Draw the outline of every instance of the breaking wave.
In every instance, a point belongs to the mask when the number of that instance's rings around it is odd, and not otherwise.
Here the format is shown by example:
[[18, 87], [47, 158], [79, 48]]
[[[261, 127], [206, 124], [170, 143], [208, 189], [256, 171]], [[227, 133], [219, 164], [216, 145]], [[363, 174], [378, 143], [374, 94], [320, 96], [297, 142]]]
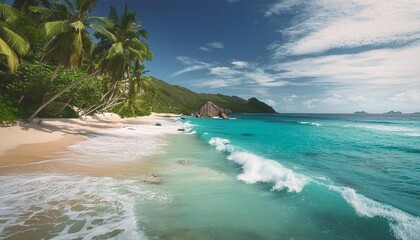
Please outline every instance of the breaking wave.
[[392, 230], [395, 236], [399, 239], [420, 239], [420, 217], [415, 217], [396, 208], [382, 203], [380, 203], [368, 198], [361, 194], [356, 193], [354, 189], [346, 187], [329, 186], [330, 189], [339, 193], [346, 201], [356, 212], [360, 217], [368, 217], [366, 218], [381, 217], [387, 219]]
[[263, 183], [274, 183], [272, 190], [283, 190], [285, 189], [289, 192], [300, 192], [303, 188], [310, 180], [309, 178], [301, 174], [296, 173], [290, 169], [283, 166], [279, 163], [275, 161], [263, 158], [251, 153], [239, 151], [236, 151], [234, 146], [231, 145], [229, 140], [215, 137], [215, 138], [210, 139], [209, 144], [215, 147], [217, 151], [230, 153], [227, 159], [242, 165], [243, 173], [237, 176], [237, 179], [242, 181], [248, 184], [252, 184], [260, 182]]

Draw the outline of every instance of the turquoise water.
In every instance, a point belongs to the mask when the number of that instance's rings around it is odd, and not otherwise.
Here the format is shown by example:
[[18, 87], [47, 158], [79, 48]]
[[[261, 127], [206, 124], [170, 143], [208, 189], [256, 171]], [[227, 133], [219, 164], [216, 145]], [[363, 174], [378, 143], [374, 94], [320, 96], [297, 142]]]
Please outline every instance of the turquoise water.
[[[405, 115], [397, 117], [376, 116], [356, 117], [352, 115], [290, 115], [238, 115], [229, 120], [188, 118], [182, 122], [194, 134], [172, 136], [164, 154], [158, 157], [164, 188], [171, 197], [170, 203], [158, 204], [152, 203], [139, 205], [136, 212], [142, 216], [141, 224], [146, 235], [151, 237], [156, 236], [163, 239], [420, 239], [420, 117]], [[187, 160], [189, 164], [179, 165], [178, 160]]]
[[[88, 140], [72, 145], [70, 153], [54, 160], [19, 166], [23, 171], [13, 172], [14, 166], [0, 168], [4, 173], [0, 177], [0, 239], [168, 239], [173, 240], [230, 239], [234, 240], [277, 239], [420, 239], [420, 116], [410, 115], [391, 116], [317, 115], [238, 115], [229, 120], [188, 118], [184, 120], [157, 119], [162, 126], [155, 126], [155, 122], [106, 130], [88, 136]], [[56, 172], [53, 164], [65, 164], [91, 169], [115, 169], [109, 173]], [[186, 128], [185, 132], [176, 131], [181, 127]]]

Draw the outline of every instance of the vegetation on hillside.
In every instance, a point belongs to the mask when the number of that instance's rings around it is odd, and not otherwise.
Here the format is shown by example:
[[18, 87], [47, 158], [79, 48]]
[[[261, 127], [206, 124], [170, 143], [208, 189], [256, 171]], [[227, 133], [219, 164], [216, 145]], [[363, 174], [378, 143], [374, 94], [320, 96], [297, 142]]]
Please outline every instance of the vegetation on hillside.
[[112, 111], [126, 117], [145, 115], [151, 112], [191, 113], [197, 111], [207, 101], [212, 101], [221, 108], [225, 108], [237, 113], [274, 112], [272, 108], [254, 99], [249, 100], [217, 94], [197, 94], [185, 88], [171, 85], [151, 77], [145, 77], [145, 61], [151, 61], [152, 53], [146, 43], [147, 33], [136, 19], [136, 13], [128, 10], [127, 5], [123, 12], [119, 13], [112, 6], [107, 17], [90, 15], [94, 10], [98, 0], [15, 0], [11, 6], [0, 2], [0, 122], [12, 122], [18, 119], [27, 119], [31, 120], [35, 117], [73, 117], [105, 111]]
[[141, 108], [149, 111], [158, 112], [183, 113], [188, 114], [196, 112], [208, 101], [210, 101], [217, 105], [218, 107], [231, 110], [234, 113], [275, 113], [275, 110], [271, 107], [255, 98], [253, 98], [246, 100], [236, 96], [228, 96], [220, 94], [201, 94], [193, 92], [183, 87], [172, 85], [158, 79], [151, 77], [147, 77], [142, 83], [142, 88], [145, 90], [141, 92]]

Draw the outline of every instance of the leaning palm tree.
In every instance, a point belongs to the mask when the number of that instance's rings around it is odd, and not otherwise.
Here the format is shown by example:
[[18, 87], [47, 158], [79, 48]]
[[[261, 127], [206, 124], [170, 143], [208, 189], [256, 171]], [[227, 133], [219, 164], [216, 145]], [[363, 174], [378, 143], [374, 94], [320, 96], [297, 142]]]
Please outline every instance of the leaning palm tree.
[[27, 54], [30, 47], [28, 42], [21, 36], [17, 33], [13, 31], [10, 24], [15, 23], [19, 19], [20, 15], [19, 11], [5, 4], [0, 3], [0, 55], [6, 56], [7, 60], [7, 64], [11, 72], [15, 73], [20, 62], [19, 57]]
[[[124, 12], [120, 17], [115, 8], [111, 6], [108, 19], [103, 18], [97, 20], [101, 21], [104, 27], [96, 26], [95, 36], [99, 39], [97, 46], [93, 52], [94, 57], [101, 73], [110, 77], [110, 81], [108, 84], [113, 92], [109, 101], [114, 103], [116, 98], [123, 98], [123, 100], [115, 102], [123, 105], [123, 107], [132, 107], [135, 99], [140, 90], [140, 83], [141, 77], [144, 72], [144, 60], [151, 60], [152, 56], [148, 46], [144, 41], [147, 37], [147, 32], [141, 27], [141, 23], [136, 20], [136, 13], [128, 10], [126, 4]], [[115, 107], [115, 104], [107, 106]]]
[[[90, 17], [90, 13], [94, 8], [98, 0], [67, 0], [62, 3], [57, 1], [55, 6], [60, 10], [59, 20], [52, 21], [45, 23], [46, 36], [52, 38], [46, 45], [44, 54], [42, 58], [43, 61], [55, 61], [58, 65], [57, 69], [61, 66], [68, 68], [79, 68], [82, 64], [84, 55], [90, 55], [94, 46], [93, 42], [88, 32], [88, 28], [92, 27], [94, 17]], [[66, 87], [43, 104], [29, 117], [29, 121], [32, 121], [35, 116], [49, 104], [64, 93], [81, 82], [97, 74], [99, 71], [95, 70], [86, 77], [74, 82]], [[54, 9], [45, 9], [41, 12], [54, 11]], [[40, 11], [41, 7], [35, 10]]]
[[[94, 7], [94, 1], [82, 0], [69, 0], [65, 3], [74, 11], [69, 11], [69, 19], [76, 19], [72, 21], [68, 20], [62, 20], [46, 23], [45, 27], [48, 35], [52, 35], [54, 37], [47, 45], [43, 60], [56, 60], [58, 64], [69, 68], [80, 67], [83, 60], [83, 53], [88, 53], [92, 58], [91, 73], [86, 77], [74, 82], [55, 95], [41, 106], [29, 119], [30, 121], [43, 109], [50, 103], [67, 91], [81, 82], [88, 78], [98, 74], [109, 77], [115, 83], [114, 86], [119, 86], [118, 82], [122, 82], [129, 77], [133, 70], [133, 65], [136, 61], [143, 62], [151, 59], [152, 55], [148, 47], [142, 40], [147, 34], [135, 19], [135, 12], [128, 12], [126, 7], [125, 12], [120, 18], [115, 8], [111, 7], [110, 14], [110, 19], [97, 17], [88, 17], [89, 10]], [[92, 53], [93, 44], [86, 30], [89, 27], [95, 30], [95, 36], [99, 39], [99, 43]], [[103, 26], [91, 23], [92, 19], [100, 22]], [[116, 93], [111, 96], [121, 96]]]

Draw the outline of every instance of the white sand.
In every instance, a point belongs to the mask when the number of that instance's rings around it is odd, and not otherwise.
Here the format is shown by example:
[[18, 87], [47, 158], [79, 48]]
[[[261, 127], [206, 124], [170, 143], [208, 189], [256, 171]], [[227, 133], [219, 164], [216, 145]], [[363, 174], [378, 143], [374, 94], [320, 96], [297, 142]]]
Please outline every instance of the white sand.
[[177, 116], [172, 114], [153, 114], [149, 116], [133, 118], [122, 119], [117, 114], [105, 113], [81, 119], [42, 119], [42, 124], [29, 124], [4, 128], [0, 128], [0, 166], [6, 166], [33, 162], [53, 158], [58, 154], [62, 154], [68, 151], [67, 147], [75, 142], [84, 140], [86, 135], [110, 128], [118, 128], [127, 124], [158, 123], [163, 121], [162, 116]]

